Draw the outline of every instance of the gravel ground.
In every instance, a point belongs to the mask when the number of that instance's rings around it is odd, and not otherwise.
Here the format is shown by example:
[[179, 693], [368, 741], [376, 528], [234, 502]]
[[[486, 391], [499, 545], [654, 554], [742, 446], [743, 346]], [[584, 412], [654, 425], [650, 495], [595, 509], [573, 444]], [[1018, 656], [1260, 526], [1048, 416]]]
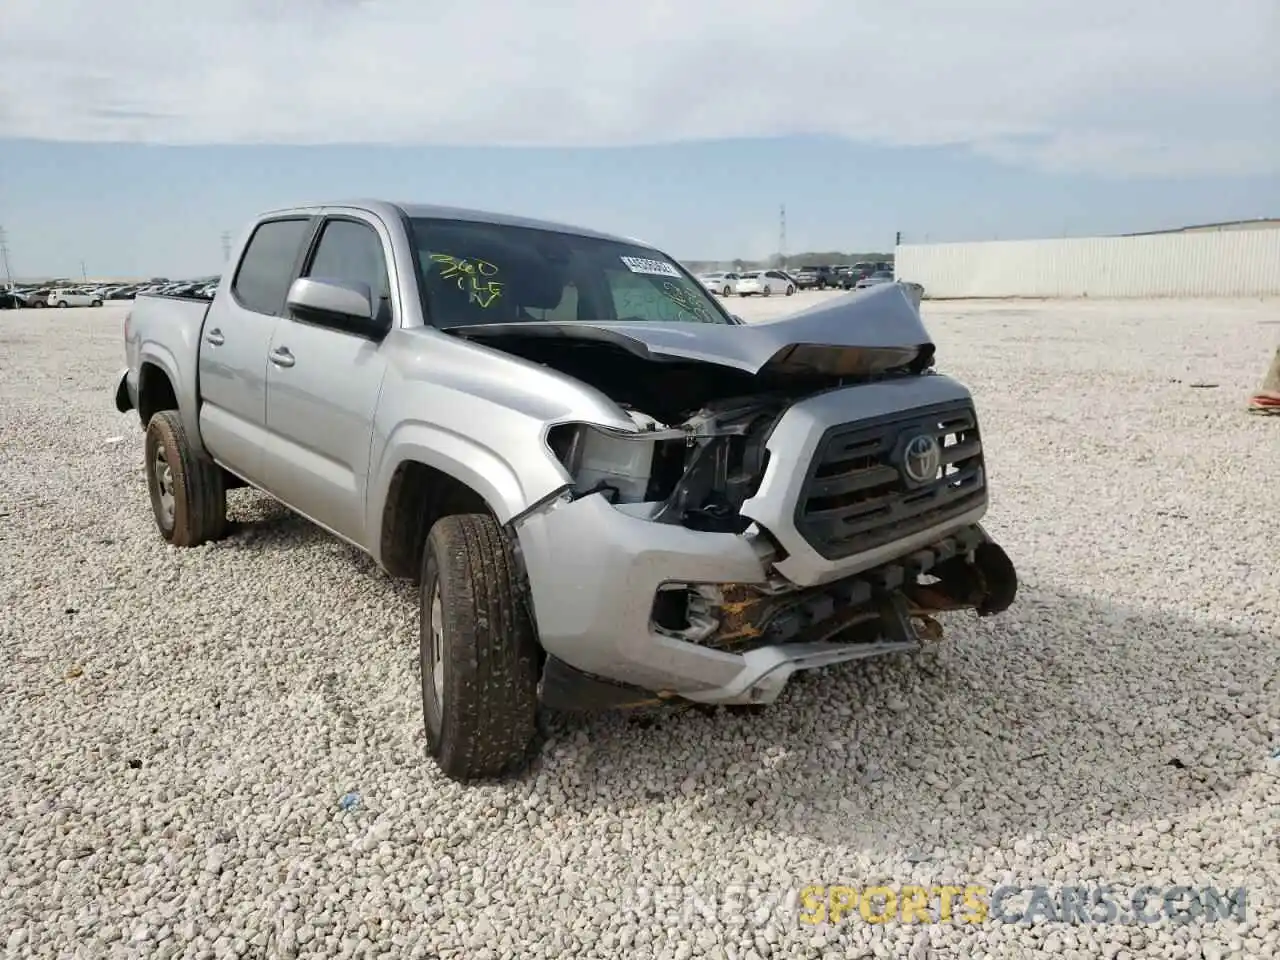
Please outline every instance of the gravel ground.
[[[239, 532], [217, 545], [181, 552], [161, 543], [148, 510], [137, 421], [114, 413], [110, 388], [122, 358], [119, 309], [0, 313], [0, 632], [0, 763], [5, 820], [0, 839], [0, 943], [14, 956], [290, 957], [314, 956], [695, 958], [1075, 956], [1280, 956], [1280, 572], [1275, 524], [1280, 508], [1280, 423], [1242, 413], [1280, 337], [1276, 302], [925, 303], [943, 368], [972, 385], [983, 417], [994, 493], [988, 525], [1017, 562], [1024, 584], [1016, 607], [991, 622], [956, 614], [943, 641], [922, 654], [808, 674], [763, 713], [554, 720], [536, 767], [515, 782], [464, 788], [443, 779], [424, 758], [412, 594], [351, 549], [248, 490], [230, 497]], [[839, 927], [804, 927], [789, 896], [806, 885], [1101, 884], [1116, 885], [1247, 887], [1247, 920], [1204, 924], [868, 923], [856, 914]], [[731, 303], [749, 319], [791, 310], [819, 296]]]

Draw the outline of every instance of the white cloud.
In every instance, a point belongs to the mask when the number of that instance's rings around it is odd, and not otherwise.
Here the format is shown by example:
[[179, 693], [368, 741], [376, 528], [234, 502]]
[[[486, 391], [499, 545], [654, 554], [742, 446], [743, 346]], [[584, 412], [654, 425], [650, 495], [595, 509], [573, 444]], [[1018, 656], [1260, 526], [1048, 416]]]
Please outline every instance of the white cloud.
[[1208, 8], [1191, 0], [969, 0], [903, 0], [873, 3], [827, 0], [654, 0], [634, 5], [602, 0], [436, 2], [423, 0], [4, 0], [0, 16], [0, 137], [180, 143], [427, 143], [471, 145], [604, 146], [793, 133], [824, 133], [886, 145], [960, 145], [1022, 165], [1123, 175], [1268, 174], [1280, 171], [1280, 6], [1275, 0], [1223, 0]]

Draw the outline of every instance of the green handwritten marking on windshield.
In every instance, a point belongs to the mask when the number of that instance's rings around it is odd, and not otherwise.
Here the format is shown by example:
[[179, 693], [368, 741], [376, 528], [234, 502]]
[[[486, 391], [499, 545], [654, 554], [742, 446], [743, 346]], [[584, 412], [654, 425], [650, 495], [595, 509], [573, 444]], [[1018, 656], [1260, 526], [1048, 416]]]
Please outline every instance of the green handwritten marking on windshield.
[[498, 267], [489, 262], [477, 259], [463, 259], [444, 254], [430, 254], [430, 259], [441, 265], [441, 279], [451, 279], [455, 281], [458, 289], [468, 293], [468, 299], [482, 308], [488, 308], [500, 298], [504, 284], [499, 281], [488, 279], [497, 276], [499, 272]]
[[705, 304], [688, 291], [675, 283], [668, 281], [663, 283], [663, 294], [679, 308], [678, 320], [692, 319], [699, 322], [710, 323], [715, 322]]

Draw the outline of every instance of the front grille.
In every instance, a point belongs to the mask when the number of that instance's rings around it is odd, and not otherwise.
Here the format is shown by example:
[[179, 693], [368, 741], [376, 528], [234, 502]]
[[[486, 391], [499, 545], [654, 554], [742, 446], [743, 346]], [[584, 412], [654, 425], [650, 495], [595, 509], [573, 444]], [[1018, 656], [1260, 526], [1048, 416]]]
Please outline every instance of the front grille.
[[[801, 535], [824, 559], [837, 560], [921, 531], [982, 505], [986, 498], [984, 463], [976, 413], [968, 402], [944, 404], [829, 428], [820, 441], [796, 506], [796, 528]], [[909, 481], [903, 465], [905, 447], [920, 434], [934, 437], [940, 446], [939, 465], [932, 478], [919, 483]]]

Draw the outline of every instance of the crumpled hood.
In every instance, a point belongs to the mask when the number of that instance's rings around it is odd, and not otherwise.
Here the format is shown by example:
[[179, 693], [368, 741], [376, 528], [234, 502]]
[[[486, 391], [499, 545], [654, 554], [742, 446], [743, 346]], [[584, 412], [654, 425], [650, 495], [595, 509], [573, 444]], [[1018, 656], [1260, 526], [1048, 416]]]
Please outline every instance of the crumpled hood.
[[833, 298], [789, 316], [765, 322], [738, 325], [698, 323], [534, 322], [451, 327], [444, 332], [501, 349], [503, 339], [552, 338], [607, 342], [654, 361], [699, 361], [731, 367], [753, 374], [820, 374], [836, 376], [870, 376], [903, 366], [923, 370], [933, 362], [934, 346], [920, 316], [918, 293], [895, 282]]

